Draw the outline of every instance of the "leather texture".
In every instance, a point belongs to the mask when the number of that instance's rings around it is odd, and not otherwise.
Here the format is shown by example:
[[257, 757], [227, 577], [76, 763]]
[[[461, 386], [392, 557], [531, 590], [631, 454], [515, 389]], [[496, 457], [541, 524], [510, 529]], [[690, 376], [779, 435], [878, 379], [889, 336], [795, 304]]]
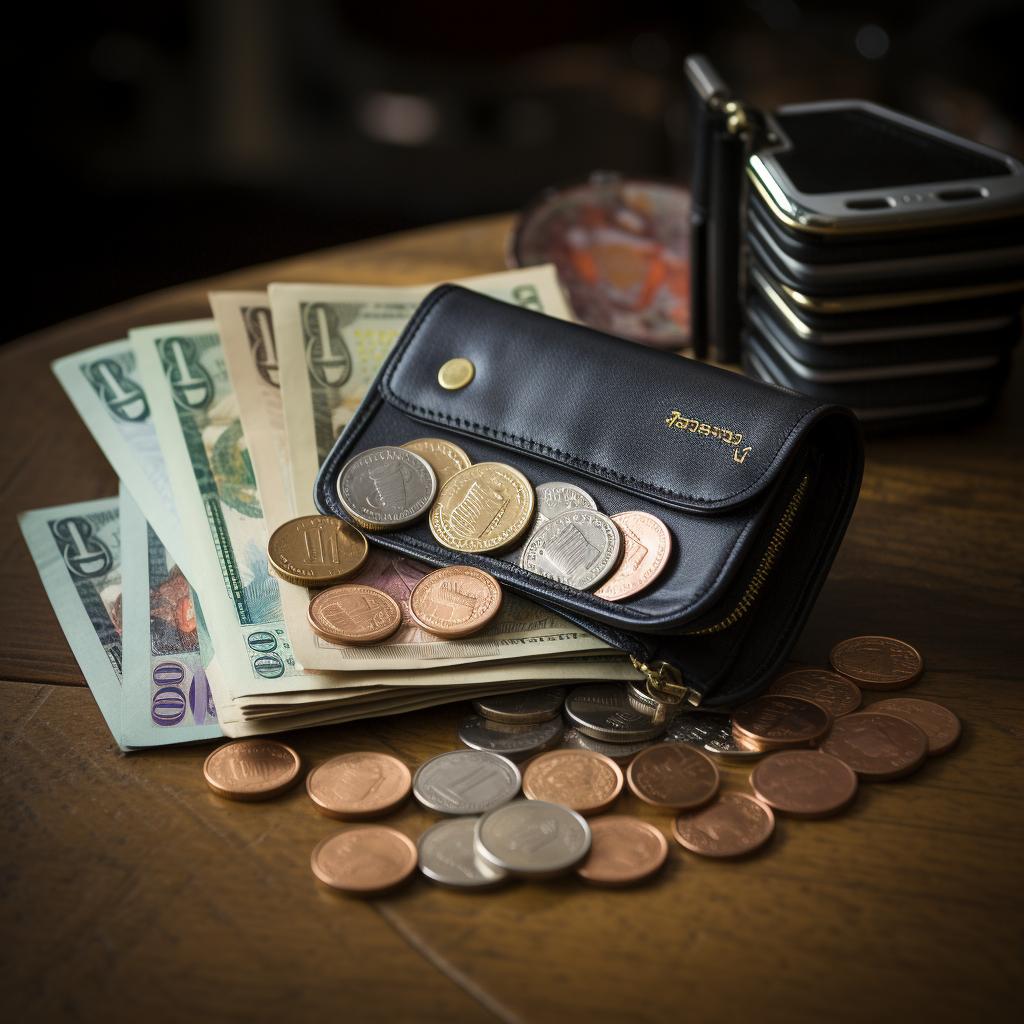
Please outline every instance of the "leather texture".
[[[322, 512], [346, 518], [337, 494], [338, 475], [347, 460], [367, 448], [430, 436], [446, 438], [462, 446], [474, 462], [502, 461], [522, 471], [534, 485], [559, 479], [585, 488], [608, 515], [637, 508], [657, 515], [671, 529], [674, 550], [667, 568], [653, 585], [627, 602], [611, 603], [528, 572], [503, 556], [462, 555], [436, 544], [424, 520], [400, 531], [370, 534], [371, 541], [435, 565], [473, 564], [636, 657], [668, 659], [710, 704], [740, 697], [761, 687], [788, 652], [828, 570], [855, 503], [862, 466], [861, 432], [851, 412], [697, 362], [643, 347], [445, 284], [426, 297], [388, 358], [371, 390], [320, 469], [314, 499]], [[749, 589], [785, 511], [802, 481], [804, 497], [784, 543], [750, 610], [729, 628], [699, 637], [693, 632], [722, 621]], [[466, 388], [446, 392], [436, 378], [442, 363], [459, 356], [472, 360], [476, 374]]]

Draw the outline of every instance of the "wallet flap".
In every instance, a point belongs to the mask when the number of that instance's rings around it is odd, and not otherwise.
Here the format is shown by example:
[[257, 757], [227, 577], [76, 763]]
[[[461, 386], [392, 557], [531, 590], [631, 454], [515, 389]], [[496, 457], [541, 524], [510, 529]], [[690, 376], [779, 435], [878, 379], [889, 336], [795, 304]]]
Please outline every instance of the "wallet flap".
[[[734, 508], [764, 492], [775, 480], [817, 407], [813, 401], [782, 389], [768, 388], [731, 372], [668, 353], [642, 347], [599, 332], [516, 307], [448, 284], [435, 289], [422, 303], [378, 381], [383, 400], [413, 418], [574, 470], [668, 507], [703, 513]], [[440, 367], [456, 357], [470, 360], [474, 375], [465, 386], [449, 390], [439, 382]]]

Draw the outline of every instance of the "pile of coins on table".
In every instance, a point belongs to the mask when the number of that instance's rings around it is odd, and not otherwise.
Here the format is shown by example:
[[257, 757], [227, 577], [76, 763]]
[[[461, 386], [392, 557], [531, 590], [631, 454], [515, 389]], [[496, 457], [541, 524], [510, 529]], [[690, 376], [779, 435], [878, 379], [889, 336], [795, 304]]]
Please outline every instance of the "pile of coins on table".
[[[606, 814], [625, 788], [645, 804], [675, 815], [671, 833], [680, 847], [715, 859], [743, 856], [763, 846], [775, 831], [775, 814], [814, 819], [837, 813], [852, 803], [860, 783], [901, 778], [956, 744], [961, 726], [955, 715], [940, 704], [908, 697], [880, 699], [861, 711], [862, 692], [905, 688], [922, 674], [923, 661], [914, 647], [888, 637], [857, 637], [838, 644], [831, 653], [832, 670], [800, 668], [777, 677], [767, 692], [731, 712], [685, 711], [658, 725], [637, 708], [619, 683], [501, 695], [478, 700], [458, 731], [464, 748], [433, 756], [414, 772], [393, 755], [367, 751], [344, 753], [314, 768], [305, 778], [308, 797], [321, 814], [351, 822], [395, 812], [412, 794], [421, 806], [445, 816], [414, 841], [396, 829], [381, 825], [357, 825], [323, 839], [312, 851], [311, 871], [325, 885], [355, 895], [376, 895], [406, 882], [417, 869], [438, 884], [483, 890], [511, 878], [547, 878], [574, 870], [581, 879], [597, 885], [622, 886], [652, 878], [666, 861], [670, 848], [661, 827], [629, 814]], [[299, 779], [300, 759], [290, 747], [274, 740], [254, 739], [231, 742], [212, 751], [203, 768], [207, 783], [219, 795], [238, 800], [264, 799], [282, 793]], [[753, 765], [747, 790], [722, 789], [719, 765]]]
[[[671, 533], [662, 521], [648, 512], [628, 511], [610, 517], [599, 511], [595, 501], [585, 490], [568, 483], [546, 482], [534, 488], [522, 472], [496, 461], [473, 465], [465, 452], [454, 443], [434, 438], [421, 438], [400, 446], [379, 446], [357, 454], [342, 467], [337, 484], [339, 500], [355, 525], [330, 517], [304, 517], [282, 525], [269, 542], [270, 563], [275, 573], [290, 582], [312, 586], [335, 585], [313, 597], [309, 610], [310, 625], [318, 635], [334, 643], [380, 643], [398, 629], [402, 619], [397, 604], [381, 590], [343, 581], [357, 574], [367, 556], [367, 541], [360, 529], [375, 532], [403, 528], [428, 515], [430, 530], [438, 543], [455, 552], [500, 555], [527, 570], [614, 602], [632, 597], [653, 583], [667, 565], [672, 545]], [[425, 577], [413, 593], [410, 612], [422, 628], [442, 638], [464, 637], [483, 628], [497, 612], [501, 599], [500, 585], [489, 574], [469, 566], [452, 566]], [[325, 531], [318, 543], [332, 552], [313, 577], [303, 556], [313, 527]]]

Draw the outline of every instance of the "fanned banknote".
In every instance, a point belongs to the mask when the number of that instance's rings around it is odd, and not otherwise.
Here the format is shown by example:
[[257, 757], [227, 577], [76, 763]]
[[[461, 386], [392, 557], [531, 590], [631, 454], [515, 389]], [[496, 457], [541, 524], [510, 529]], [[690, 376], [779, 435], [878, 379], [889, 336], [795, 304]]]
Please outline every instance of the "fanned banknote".
[[60, 625], [110, 731], [118, 745], [124, 750], [122, 718], [122, 561], [118, 498], [112, 497], [25, 512], [19, 516], [19, 524]]
[[[262, 438], [252, 460], [269, 530], [295, 515], [314, 511], [311, 496], [316, 469], [360, 402], [410, 316], [433, 285], [406, 287], [327, 285], [272, 285], [274, 317], [268, 320], [261, 292], [214, 293], [210, 299], [222, 333], [224, 355], [231, 375], [246, 436]], [[601, 641], [530, 601], [509, 593], [498, 619], [475, 637], [454, 642], [440, 640], [419, 629], [407, 611], [410, 589], [430, 568], [410, 559], [377, 552], [358, 580], [388, 591], [403, 608], [403, 629], [387, 643], [365, 648], [342, 647], [325, 641], [307, 628], [308, 591], [300, 586], [281, 584], [282, 610], [299, 663], [308, 668], [351, 670], [361, 668], [428, 668], [443, 663], [467, 663], [607, 649]], [[541, 266], [465, 279], [459, 283], [489, 295], [562, 318], [571, 316], [552, 266]]]
[[52, 369], [84, 422], [120, 479], [129, 489], [158, 535], [187, 574], [191, 569], [189, 564], [190, 548], [185, 544], [174, 498], [152, 421], [150, 403], [142, 384], [130, 341], [123, 339], [96, 346], [62, 358], [52, 364]]
[[121, 489], [120, 514], [124, 604], [123, 657], [125, 684], [123, 688], [123, 727], [125, 744], [132, 748], [212, 739], [223, 736], [203, 661], [197, 626], [198, 601], [183, 574], [126, 489]]
[[[123, 750], [216, 738], [221, 735], [203, 676], [189, 586], [123, 487], [121, 496], [26, 512], [18, 520], [61, 626], [113, 736]], [[156, 636], [160, 618], [171, 619], [175, 625]], [[159, 567], [165, 568], [165, 576], [157, 581]], [[144, 548], [140, 548], [135, 535], [141, 536]]]

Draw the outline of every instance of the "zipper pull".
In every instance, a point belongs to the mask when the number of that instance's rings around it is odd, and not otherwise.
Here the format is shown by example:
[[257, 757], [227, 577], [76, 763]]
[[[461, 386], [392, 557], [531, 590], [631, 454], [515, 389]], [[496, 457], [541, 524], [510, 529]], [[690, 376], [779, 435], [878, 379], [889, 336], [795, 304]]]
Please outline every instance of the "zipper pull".
[[663, 660], [646, 664], [630, 654], [632, 665], [644, 674], [646, 682], [645, 705], [645, 713], [650, 714], [657, 724], [666, 720], [669, 707], [677, 706], [685, 701], [693, 707], [699, 706], [702, 696], [698, 691], [684, 684], [681, 671], [675, 666]]

